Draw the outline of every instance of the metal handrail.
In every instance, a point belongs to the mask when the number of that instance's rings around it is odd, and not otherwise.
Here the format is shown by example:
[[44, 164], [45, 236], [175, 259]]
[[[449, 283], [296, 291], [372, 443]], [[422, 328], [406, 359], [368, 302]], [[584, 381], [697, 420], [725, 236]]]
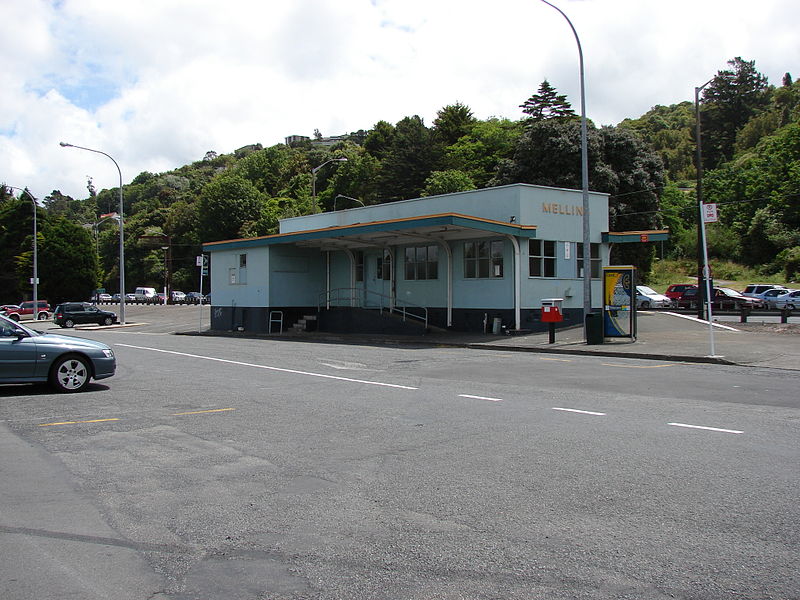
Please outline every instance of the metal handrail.
[[[347, 306], [357, 308], [386, 310], [391, 314], [400, 314], [403, 320], [412, 319], [422, 322], [427, 330], [428, 324], [428, 308], [402, 300], [397, 299], [385, 294], [361, 288], [336, 288], [328, 291], [321, 292], [318, 297], [318, 313], [323, 307], [340, 306]], [[370, 297], [376, 297], [379, 301], [374, 304], [369, 301]]]

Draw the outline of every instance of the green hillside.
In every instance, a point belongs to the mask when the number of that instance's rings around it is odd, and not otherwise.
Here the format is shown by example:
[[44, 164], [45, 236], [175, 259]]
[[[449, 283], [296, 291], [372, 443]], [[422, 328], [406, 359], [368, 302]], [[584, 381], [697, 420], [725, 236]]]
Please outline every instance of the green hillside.
[[[165, 173], [141, 173], [124, 186], [126, 279], [130, 284], [162, 286], [165, 279], [165, 244], [170, 244], [172, 285], [176, 289], [198, 289], [195, 259], [203, 242], [276, 233], [279, 218], [518, 182], [581, 188], [579, 121], [566, 98], [545, 81], [521, 106], [520, 119], [476, 119], [468, 106], [458, 103], [441, 108], [430, 125], [414, 114], [393, 124], [383, 121], [335, 140], [313, 139], [264, 147], [258, 143], [227, 153], [208, 152], [197, 161]], [[710, 256], [743, 265], [756, 275], [796, 280], [800, 266], [800, 86], [787, 74], [779, 87], [770, 85], [751, 62], [736, 58], [703, 90], [701, 114], [705, 199], [719, 204], [721, 221], [708, 227]], [[691, 263], [696, 254], [694, 103], [689, 101], [670, 106], [656, 106], [646, 114], [613, 127], [589, 127], [590, 188], [609, 193], [611, 230], [634, 230], [669, 227], [673, 238], [662, 247], [615, 248], [614, 262], [634, 262], [646, 278], [661, 276], [652, 270], [655, 257]], [[71, 198], [54, 189], [39, 209], [41, 293], [52, 301], [86, 296], [97, 286], [118, 292], [118, 229], [115, 219], [100, 219], [118, 209], [118, 189], [95, 191], [90, 181], [87, 198]], [[0, 194], [0, 302], [18, 301], [28, 291], [31, 268], [31, 204], [4, 189]]]

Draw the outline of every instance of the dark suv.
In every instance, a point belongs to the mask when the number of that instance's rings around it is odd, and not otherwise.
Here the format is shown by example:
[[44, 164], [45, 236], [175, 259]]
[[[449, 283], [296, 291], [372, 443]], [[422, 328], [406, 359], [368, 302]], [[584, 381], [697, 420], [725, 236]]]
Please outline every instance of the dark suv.
[[70, 328], [77, 324], [94, 323], [101, 325], [111, 325], [117, 321], [117, 315], [113, 312], [101, 310], [91, 303], [85, 302], [72, 302], [59, 305], [55, 308], [53, 322], [63, 328]]

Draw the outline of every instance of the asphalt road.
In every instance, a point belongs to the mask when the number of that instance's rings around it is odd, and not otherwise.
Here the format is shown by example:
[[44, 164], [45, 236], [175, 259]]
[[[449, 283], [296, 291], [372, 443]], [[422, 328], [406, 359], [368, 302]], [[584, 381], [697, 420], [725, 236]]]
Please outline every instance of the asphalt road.
[[145, 326], [68, 332], [109, 342], [118, 355], [118, 374], [79, 395], [58, 395], [43, 387], [0, 387], [0, 596], [5, 600], [52, 598], [273, 599], [411, 599], [604, 598], [659, 599], [800, 598], [799, 427], [800, 373], [765, 369], [461, 349], [371, 346], [170, 335], [191, 312], [155, 309], [127, 316]]

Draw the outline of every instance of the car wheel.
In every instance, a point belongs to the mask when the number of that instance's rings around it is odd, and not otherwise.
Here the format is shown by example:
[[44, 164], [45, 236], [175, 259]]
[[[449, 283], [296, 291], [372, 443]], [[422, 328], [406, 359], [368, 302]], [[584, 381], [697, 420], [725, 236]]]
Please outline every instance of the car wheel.
[[39, 321], [40, 320], [45, 320], [49, 318], [49, 316], [47, 312], [39, 312], [37, 317]]
[[10, 319], [16, 322], [20, 322], [20, 318], [18, 314], [12, 314], [8, 316]]
[[66, 319], [64, 322], [63, 327], [68, 328], [73, 328], [75, 323], [74, 322], [72, 319]]
[[87, 359], [77, 356], [64, 356], [56, 361], [52, 369], [50, 379], [51, 384], [59, 391], [68, 393], [81, 391], [87, 386], [90, 381], [91, 375], [91, 369]]
[[648, 301], [643, 301], [640, 306], [642, 309], [646, 309], [650, 308], [650, 302]]
[[113, 323], [113, 319], [110, 317], [108, 316], [104, 318], [101, 324], [108, 326], [112, 325]]
[[785, 307], [786, 309], [791, 311], [795, 310], [795, 305], [793, 304], [786, 304]]

